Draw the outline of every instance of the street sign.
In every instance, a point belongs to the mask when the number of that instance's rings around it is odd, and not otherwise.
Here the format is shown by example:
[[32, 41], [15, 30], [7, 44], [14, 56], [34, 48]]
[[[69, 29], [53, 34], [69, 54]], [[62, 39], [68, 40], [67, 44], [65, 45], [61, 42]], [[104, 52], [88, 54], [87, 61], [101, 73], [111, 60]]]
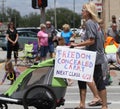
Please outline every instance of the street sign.
[[96, 7], [97, 7], [97, 11], [100, 12], [104, 11], [103, 10], [102, 6], [103, 6], [102, 0], [89, 0], [94, 3], [95, 3]]

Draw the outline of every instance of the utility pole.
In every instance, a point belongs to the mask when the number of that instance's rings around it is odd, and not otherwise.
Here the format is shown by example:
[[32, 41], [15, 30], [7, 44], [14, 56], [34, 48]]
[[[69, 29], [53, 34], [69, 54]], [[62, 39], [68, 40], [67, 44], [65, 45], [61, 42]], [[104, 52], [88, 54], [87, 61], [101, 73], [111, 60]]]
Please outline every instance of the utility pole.
[[41, 16], [40, 23], [45, 23], [46, 19], [45, 12], [45, 7], [41, 7], [40, 10]]
[[7, 1], [5, 0], [0, 1], [3, 3], [1, 3], [2, 11], [2, 20], [4, 23], [4, 18], [5, 12], [4, 3]]
[[73, 28], [75, 28], [75, 0], [73, 0], [73, 13], [74, 11], [73, 18]]
[[106, 29], [105, 20], [106, 22], [106, 17], [105, 14], [106, 16], [105, 12], [106, 14], [105, 10], [106, 12], [105, 5], [105, 0], [102, 0], [102, 18], [104, 26], [104, 30]]
[[54, 0], [54, 13], [55, 25], [56, 30], [57, 28], [57, 24], [56, 11], [56, 0]]

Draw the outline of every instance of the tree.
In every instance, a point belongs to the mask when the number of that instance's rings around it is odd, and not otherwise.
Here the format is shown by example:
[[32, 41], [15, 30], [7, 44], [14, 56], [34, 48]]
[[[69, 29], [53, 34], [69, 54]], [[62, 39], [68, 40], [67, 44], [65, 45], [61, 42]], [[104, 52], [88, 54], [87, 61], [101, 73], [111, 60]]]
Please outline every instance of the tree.
[[[58, 27], [56, 28], [61, 28], [63, 24], [67, 23], [72, 27], [74, 26], [73, 22], [74, 24], [73, 18], [75, 15], [75, 27], [79, 27], [81, 23], [80, 21], [81, 17], [81, 16], [76, 13], [75, 13], [72, 11], [68, 9], [64, 8], [56, 8], [56, 13], [57, 21], [57, 25]], [[46, 11], [46, 20], [51, 20], [54, 25], [54, 9], [50, 9]]]
[[13, 21], [15, 23], [16, 27], [19, 26], [19, 21], [20, 23], [21, 17], [20, 12], [14, 9], [8, 8], [7, 9], [5, 13], [6, 15], [6, 22], [11, 21]]
[[23, 22], [19, 25], [22, 27], [39, 27], [40, 23], [40, 15], [39, 15], [36, 13], [31, 13], [28, 15], [26, 15], [22, 17], [21, 22]]
[[[29, 13], [28, 15], [22, 16], [21, 16], [19, 11], [16, 10], [11, 8], [8, 8], [5, 10], [4, 17], [4, 22], [9, 22], [11, 20], [15, 22], [17, 28], [18, 27], [39, 27], [40, 23], [40, 19], [41, 15], [36, 13]], [[72, 11], [66, 8], [56, 8], [57, 25], [57, 28], [62, 28], [62, 25], [66, 23], [68, 23], [72, 28], [74, 25], [74, 18], [72, 17], [75, 17], [75, 27], [79, 27], [81, 24], [81, 16], [79, 14], [75, 13]], [[53, 24], [54, 26], [54, 17], [55, 19], [54, 15], [55, 17], [54, 13], [54, 9], [47, 9], [45, 15], [46, 13], [46, 20], [50, 20]], [[3, 14], [4, 13], [0, 12], [0, 16], [1, 16], [3, 16]], [[0, 19], [1, 22], [2, 18], [2, 17]]]

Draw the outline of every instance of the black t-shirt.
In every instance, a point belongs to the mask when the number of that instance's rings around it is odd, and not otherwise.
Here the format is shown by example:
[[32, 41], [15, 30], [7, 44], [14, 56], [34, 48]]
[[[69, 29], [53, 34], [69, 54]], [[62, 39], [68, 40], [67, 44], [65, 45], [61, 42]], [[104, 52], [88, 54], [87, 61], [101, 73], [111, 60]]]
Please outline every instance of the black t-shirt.
[[[8, 34], [10, 39], [13, 41], [15, 41], [17, 36], [16, 33], [17, 35], [17, 30], [15, 28], [13, 32], [12, 31], [11, 32], [9, 28], [7, 31], [7, 35]], [[8, 44], [11, 44], [10, 40], [9, 42], [8, 40]], [[17, 43], [18, 43], [18, 42], [17, 41]]]

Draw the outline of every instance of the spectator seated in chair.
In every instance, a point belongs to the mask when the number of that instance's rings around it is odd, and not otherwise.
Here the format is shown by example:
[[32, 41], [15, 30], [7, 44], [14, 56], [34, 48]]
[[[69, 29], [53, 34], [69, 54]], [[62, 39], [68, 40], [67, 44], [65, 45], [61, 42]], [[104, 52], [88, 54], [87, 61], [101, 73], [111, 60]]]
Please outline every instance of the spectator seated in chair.
[[114, 39], [114, 38], [108, 36], [106, 40], [104, 45], [105, 47], [105, 52], [107, 57], [108, 63], [112, 63], [111, 64], [116, 62], [116, 53], [119, 45]]
[[116, 54], [118, 54], [118, 48], [119, 44], [115, 41], [113, 37], [109, 36], [111, 37], [108, 36], [106, 39], [104, 46], [105, 48], [106, 58], [107, 60], [105, 64], [104, 62], [103, 68], [104, 70], [103, 71], [107, 70], [104, 76], [102, 76], [106, 78], [103, 78], [106, 85], [110, 85], [112, 83], [112, 79], [110, 75], [110, 68], [111, 70], [110, 65], [113, 65], [115, 69], [119, 69], [117, 61], [118, 60]]

